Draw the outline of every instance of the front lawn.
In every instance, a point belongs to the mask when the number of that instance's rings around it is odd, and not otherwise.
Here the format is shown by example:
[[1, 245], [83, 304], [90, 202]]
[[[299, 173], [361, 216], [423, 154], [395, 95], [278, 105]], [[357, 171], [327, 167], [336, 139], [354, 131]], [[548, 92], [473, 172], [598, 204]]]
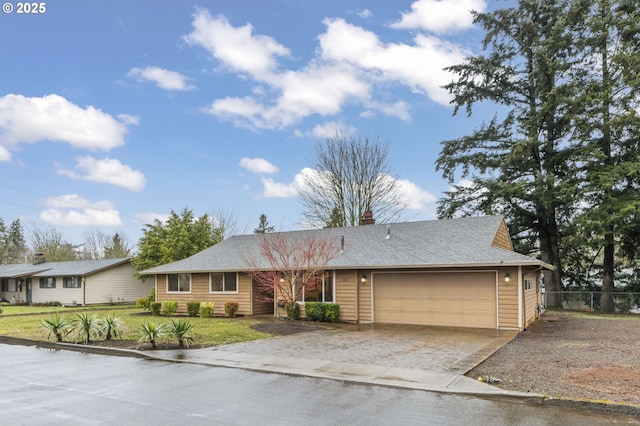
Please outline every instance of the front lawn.
[[[62, 315], [68, 315], [75, 319], [75, 312], [88, 312], [99, 318], [103, 318], [110, 314], [116, 315], [124, 324], [127, 330], [116, 340], [137, 341], [140, 336], [138, 330], [143, 322], [152, 321], [169, 323], [171, 318], [159, 316], [154, 317], [138, 308], [111, 306], [85, 307], [40, 307], [18, 306], [2, 306], [3, 312], [0, 316], [0, 335], [40, 341], [53, 341], [55, 337], [47, 338], [47, 332], [42, 330], [41, 321], [58, 312]], [[251, 325], [260, 323], [260, 320], [244, 318], [225, 318], [219, 317], [210, 318], [188, 317], [179, 317], [189, 321], [193, 324], [192, 336], [196, 346], [204, 347], [255, 340], [269, 337], [272, 335], [252, 330]], [[71, 336], [67, 336], [63, 341], [72, 342]]]

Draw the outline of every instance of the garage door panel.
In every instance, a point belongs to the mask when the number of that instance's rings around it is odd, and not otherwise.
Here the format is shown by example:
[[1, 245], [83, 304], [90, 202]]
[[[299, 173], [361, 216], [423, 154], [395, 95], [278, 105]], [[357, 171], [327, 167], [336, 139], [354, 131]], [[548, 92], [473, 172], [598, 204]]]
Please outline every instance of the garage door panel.
[[443, 326], [470, 327], [496, 328], [495, 272], [466, 272], [464, 273], [377, 273], [374, 277], [374, 321], [380, 323], [400, 323]]

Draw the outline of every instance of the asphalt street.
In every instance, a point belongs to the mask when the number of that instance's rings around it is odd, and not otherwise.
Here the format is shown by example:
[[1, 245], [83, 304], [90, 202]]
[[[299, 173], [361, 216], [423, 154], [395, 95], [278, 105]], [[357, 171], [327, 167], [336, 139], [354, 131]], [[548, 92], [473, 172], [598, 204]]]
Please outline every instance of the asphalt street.
[[109, 356], [0, 344], [0, 425], [173, 425], [178, 424], [201, 425], [298, 425], [311, 423], [322, 425], [540, 425], [640, 424], [639, 418], [562, 408], [376, 386], [354, 384], [332, 380], [253, 372], [237, 369]]

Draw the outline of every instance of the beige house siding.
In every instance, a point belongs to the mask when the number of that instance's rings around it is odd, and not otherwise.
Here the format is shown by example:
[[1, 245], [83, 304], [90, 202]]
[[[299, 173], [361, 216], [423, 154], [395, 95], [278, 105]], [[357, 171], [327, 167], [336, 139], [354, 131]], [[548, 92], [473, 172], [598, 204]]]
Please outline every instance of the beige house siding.
[[55, 277], [55, 288], [40, 288], [39, 277], [32, 277], [32, 303], [41, 303], [57, 301], [63, 304], [71, 304], [75, 302], [79, 304], [83, 304], [83, 297], [84, 285], [82, 282], [80, 288], [63, 288], [63, 277]]
[[[539, 297], [536, 284], [537, 282], [537, 273], [533, 272], [524, 275], [523, 282], [524, 304], [524, 328], [536, 320], [538, 315]], [[527, 280], [529, 283], [529, 289], [527, 289]]]
[[503, 220], [500, 225], [494, 237], [492, 244], [493, 246], [502, 248], [513, 252], [513, 247], [509, 232], [505, 222]]
[[[358, 288], [358, 322], [363, 323], [370, 323], [373, 321], [372, 308], [372, 287], [373, 283], [371, 271], [359, 271], [356, 275], [356, 280]], [[359, 276], [364, 273], [368, 280], [364, 283], [361, 283]]]
[[228, 302], [236, 302], [239, 304], [238, 315], [252, 315], [252, 293], [251, 278], [246, 274], [238, 273], [238, 293], [211, 293], [210, 288], [209, 273], [193, 273], [191, 276], [191, 291], [182, 293], [167, 293], [166, 274], [161, 274], [157, 275], [156, 288], [156, 300], [160, 302], [169, 300], [178, 302], [178, 313], [186, 313], [186, 305], [188, 301], [209, 302], [214, 302], [214, 315], [224, 315], [224, 304]]
[[358, 280], [357, 279], [357, 271], [353, 270], [339, 270], [335, 272], [335, 288], [336, 302], [340, 307], [340, 321], [349, 322], [357, 322], [357, 305], [356, 288]]
[[[517, 268], [506, 268], [498, 270], [498, 329], [519, 329], [518, 312], [519, 308], [518, 287], [518, 272]], [[505, 281], [505, 273], [509, 273], [511, 278], [509, 282]]]
[[85, 280], [84, 304], [100, 304], [124, 302], [135, 302], [136, 299], [146, 297], [153, 286], [153, 280], [140, 281], [133, 277], [135, 271], [134, 267], [129, 263], [125, 263], [87, 276]]

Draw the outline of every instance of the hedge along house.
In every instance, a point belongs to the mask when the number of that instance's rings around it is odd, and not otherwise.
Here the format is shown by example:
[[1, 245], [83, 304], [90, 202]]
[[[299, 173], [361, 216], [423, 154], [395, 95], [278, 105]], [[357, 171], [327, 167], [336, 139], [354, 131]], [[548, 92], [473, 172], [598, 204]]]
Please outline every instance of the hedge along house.
[[17, 303], [41, 303], [57, 301], [65, 305], [73, 304], [84, 305], [135, 302], [136, 298], [146, 297], [153, 286], [151, 279], [143, 282], [134, 277], [135, 270], [128, 258], [56, 262], [46, 262], [42, 256], [36, 256], [33, 264], [0, 265], [0, 297], [7, 301]]
[[[521, 330], [538, 318], [543, 270], [553, 268], [542, 261], [514, 252], [507, 227], [502, 217], [489, 216], [390, 224], [284, 232], [280, 234], [292, 238], [315, 235], [334, 239], [342, 250], [328, 264], [324, 274], [324, 284], [317, 294], [303, 296], [302, 301], [320, 301], [337, 303], [340, 307], [340, 320], [346, 322], [411, 324]], [[217, 304], [216, 312], [221, 312], [221, 305], [228, 301], [238, 302], [240, 315], [254, 315], [272, 313], [276, 310], [274, 303], [265, 303], [260, 297], [256, 283], [252, 282], [248, 259], [259, 259], [262, 233], [232, 237], [183, 260], [145, 270], [143, 274], [155, 275], [157, 301], [177, 300], [183, 312], [187, 301], [211, 301]], [[265, 260], [264, 268], [271, 268]]]

